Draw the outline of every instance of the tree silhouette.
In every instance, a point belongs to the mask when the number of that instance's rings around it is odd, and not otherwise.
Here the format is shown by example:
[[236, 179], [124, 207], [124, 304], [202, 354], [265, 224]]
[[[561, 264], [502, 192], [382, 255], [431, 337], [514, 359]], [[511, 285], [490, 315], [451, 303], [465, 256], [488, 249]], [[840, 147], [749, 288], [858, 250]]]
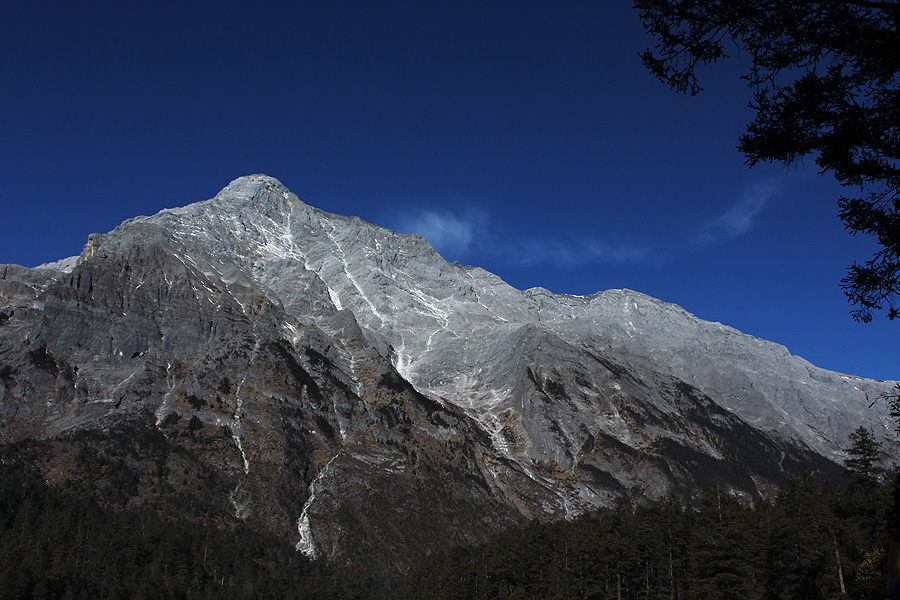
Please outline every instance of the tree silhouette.
[[843, 463], [851, 475], [851, 479], [856, 479], [868, 482], [876, 482], [884, 472], [884, 468], [880, 465], [881, 459], [881, 443], [875, 439], [874, 434], [865, 427], [859, 426], [849, 437], [852, 446], [846, 449], [849, 456]]
[[900, 94], [900, 4], [895, 0], [635, 0], [634, 5], [646, 30], [657, 39], [657, 46], [641, 55], [644, 63], [658, 79], [682, 93], [696, 94], [701, 90], [696, 67], [729, 58], [729, 51], [748, 56], [752, 64], [743, 76], [753, 90], [751, 106], [757, 113], [737, 145], [751, 166], [761, 161], [789, 164], [812, 154], [821, 172], [830, 172], [842, 186], [857, 190], [861, 195], [843, 196], [838, 201], [840, 218], [851, 233], [875, 236], [880, 247], [866, 263], [851, 265], [841, 285], [850, 302], [858, 307], [851, 312], [858, 321], [869, 322], [875, 311], [885, 310], [890, 319], [900, 316]]

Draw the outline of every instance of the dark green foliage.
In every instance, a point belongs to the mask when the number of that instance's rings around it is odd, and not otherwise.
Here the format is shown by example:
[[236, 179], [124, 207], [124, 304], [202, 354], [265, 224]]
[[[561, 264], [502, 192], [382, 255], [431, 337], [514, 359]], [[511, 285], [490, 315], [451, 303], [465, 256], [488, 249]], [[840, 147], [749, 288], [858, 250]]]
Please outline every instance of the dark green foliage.
[[328, 420], [326, 416], [319, 413], [315, 413], [314, 418], [318, 430], [328, 439], [334, 439], [335, 435], [335, 431], [331, 424]]
[[318, 400], [322, 399], [322, 393], [318, 385], [315, 380], [297, 361], [291, 352], [287, 349], [283, 343], [277, 342], [269, 342], [268, 348], [274, 356], [278, 357], [284, 364], [292, 377], [293, 387], [300, 393], [306, 392], [311, 399]]
[[[766, 600], [789, 599], [868, 598], [873, 584], [854, 585], [859, 564], [878, 555], [885, 522], [881, 517], [875, 530], [840, 508], [853, 492], [820, 485], [806, 476], [785, 481], [776, 502], [751, 508], [715, 485], [706, 489], [691, 509], [669, 498], [631, 511], [624, 509], [581, 517], [573, 521], [550, 524], [529, 523], [507, 531], [476, 547], [456, 549], [430, 557], [401, 582], [394, 597], [411, 599], [578, 598], [613, 600], [675, 599], [755, 599]], [[875, 513], [883, 516], [887, 506], [887, 484], [876, 484], [881, 491]], [[859, 552], [855, 547], [864, 546], [868, 552]]]
[[9, 365], [5, 364], [0, 367], [0, 382], [3, 382], [4, 384], [8, 384], [12, 381], [15, 370]]
[[378, 385], [398, 393], [401, 393], [409, 391], [414, 391], [410, 384], [398, 374], [393, 371], [388, 371], [381, 375], [378, 380]]
[[668, 600], [869, 598], [879, 592], [881, 544], [885, 534], [884, 515], [889, 504], [890, 484], [869, 480], [871, 497], [867, 505], [858, 505], [860, 488], [824, 486], [805, 476], [785, 481], [775, 502], [750, 508], [718, 485], [705, 489], [692, 508], [671, 498], [629, 509], [625, 507], [559, 523], [526, 522], [500, 533], [484, 543], [431, 555], [409, 573], [373, 574], [305, 560], [287, 541], [257, 532], [238, 522], [215, 525], [165, 518], [153, 510], [101, 506], [89, 492], [48, 486], [23, 453], [0, 456], [0, 600], [27, 598], [295, 598], [379, 600], [520, 599]]
[[307, 347], [304, 351], [304, 353], [312, 365], [319, 367], [327, 367], [331, 365], [330, 361], [323, 355], [311, 347]]
[[127, 599], [134, 598], [300, 598], [335, 599], [374, 598], [379, 589], [373, 578], [360, 571], [348, 571], [308, 561], [284, 540], [261, 534], [240, 524], [229, 527], [216, 527], [183, 521], [169, 521], [148, 510], [112, 510], [102, 507], [89, 497], [48, 487], [36, 473], [4, 463], [0, 467], [0, 600], [43, 598]]
[[900, 435], [900, 384], [897, 384], [894, 389], [893, 393], [886, 393], [882, 394], [881, 399], [883, 399], [887, 402], [890, 414], [897, 424], [895, 431]]
[[43, 346], [30, 351], [27, 354], [30, 360], [34, 366], [45, 371], [51, 375], [55, 375], [59, 374], [59, 368], [56, 362], [48, 350]]
[[787, 480], [782, 486], [774, 507], [769, 513], [768, 528], [767, 561], [771, 568], [767, 576], [767, 586], [770, 592], [768, 597], [787, 600], [816, 599], [836, 595], [840, 590], [843, 564], [839, 564], [840, 546], [837, 538], [838, 530], [834, 509], [836, 498], [833, 490], [819, 486], [806, 476]]
[[884, 471], [880, 464], [881, 458], [880, 454], [881, 448], [881, 443], [875, 439], [874, 434], [864, 427], [860, 426], [849, 436], [852, 447], [845, 449], [850, 457], [843, 462], [850, 473], [852, 481], [869, 482], [877, 481]]
[[203, 399], [194, 394], [189, 394], [186, 396], [186, 400], [194, 410], [198, 410], [202, 408], [205, 404]]
[[761, 598], [764, 587], [762, 583], [764, 540], [763, 532], [754, 518], [755, 514], [747, 510], [734, 498], [730, 496], [718, 486], [706, 489], [701, 497], [691, 528], [691, 543], [689, 547], [691, 586], [692, 592], [698, 597], [715, 599], [743, 598], [748, 599]]
[[885, 531], [885, 516], [884, 511], [890, 500], [890, 486], [880, 484], [886, 472], [881, 466], [881, 445], [869, 430], [861, 427], [850, 435], [851, 447], [847, 449], [849, 457], [844, 461], [847, 468], [847, 486], [839, 498], [836, 508], [840, 521], [844, 524], [838, 533], [846, 548], [847, 556], [854, 563], [860, 563], [871, 550], [872, 541], [881, 532]]
[[853, 0], [831, 1], [797, 0], [724, 0], [718, 1], [634, 0], [645, 29], [656, 38], [657, 46], [641, 55], [645, 65], [659, 79], [679, 92], [696, 93], [701, 90], [695, 68], [729, 58], [729, 52], [742, 57], [750, 64], [743, 77], [754, 91], [751, 106], [757, 113], [737, 145], [751, 166], [761, 161], [792, 164], [812, 154], [820, 171], [832, 173], [838, 182], [864, 195], [839, 198], [840, 217], [850, 233], [875, 236], [880, 247], [865, 265], [853, 264], [841, 285], [850, 301], [858, 307], [852, 314], [860, 321], [870, 321], [873, 311], [885, 309], [890, 319], [900, 316], [900, 172], [900, 38], [900, 4], [893, 0]]
[[191, 433], [195, 431], [199, 430], [203, 428], [203, 423], [201, 419], [197, 415], [193, 415], [190, 420], [188, 425], [188, 429]]

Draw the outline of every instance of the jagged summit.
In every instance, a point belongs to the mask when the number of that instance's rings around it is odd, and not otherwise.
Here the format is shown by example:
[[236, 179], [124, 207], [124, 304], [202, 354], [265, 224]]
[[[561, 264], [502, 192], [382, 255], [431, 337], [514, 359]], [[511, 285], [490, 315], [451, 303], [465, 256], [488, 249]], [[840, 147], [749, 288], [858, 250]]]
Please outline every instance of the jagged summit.
[[278, 180], [273, 177], [262, 174], [254, 174], [235, 179], [219, 192], [210, 202], [225, 202], [240, 205], [245, 205], [252, 209], [256, 207], [260, 212], [267, 213], [273, 209], [287, 210], [290, 205], [299, 204], [305, 206], [302, 201]]
[[287, 188], [277, 179], [266, 174], [258, 173], [236, 178], [221, 190], [217, 196], [222, 195], [230, 196], [247, 195], [248, 190], [251, 196], [256, 194], [259, 189], [265, 186], [278, 189], [278, 191], [288, 192]]
[[[818, 369], [777, 344], [758, 339], [721, 324], [703, 321], [679, 307], [630, 290], [603, 290], [589, 296], [556, 295], [541, 287], [519, 291], [485, 270], [448, 263], [420, 236], [402, 235], [356, 218], [331, 214], [305, 204], [274, 177], [258, 174], [235, 179], [211, 200], [125, 222], [120, 236], [128, 246], [149, 226], [158, 225], [160, 234], [207, 270], [220, 262], [219, 273], [235, 269], [260, 285], [269, 299], [280, 304], [301, 321], [349, 309], [366, 337], [419, 391], [466, 408], [495, 438], [505, 427], [525, 436], [520, 395], [524, 383], [509, 372], [519, 363], [522, 349], [511, 345], [523, 327], [534, 327], [563, 343], [608, 353], [629, 368], [649, 369], [685, 380], [754, 425], [799, 441], [838, 461], [854, 424], [865, 424], [890, 441], [889, 424], [867, 407], [887, 387]], [[841, 390], [837, 396], [855, 398], [852, 402], [841, 401], [841, 415], [834, 415], [833, 386]], [[534, 460], [551, 450], [543, 445], [522, 447]]]
[[[421, 236], [405, 236], [355, 218], [331, 214], [304, 204], [276, 179], [262, 174], [236, 178], [210, 201], [146, 218], [159, 223], [190, 252], [204, 254], [239, 266], [263, 286], [269, 298], [289, 308], [297, 306], [296, 319], [306, 319], [310, 293], [298, 297], [297, 288], [326, 291], [312, 303], [326, 312], [350, 310], [369, 341], [421, 392], [463, 407], [496, 438], [504, 428], [527, 439], [526, 411], [521, 405], [521, 389], [528, 384], [512, 375], [523, 349], [510, 345], [523, 327], [533, 326], [566, 344], [612, 353], [619, 364], [670, 374], [691, 384], [752, 424], [802, 442], [837, 461], [854, 424], [862, 423], [885, 435], [890, 427], [867, 407], [885, 386], [873, 382], [860, 387], [859, 380], [817, 369], [780, 346], [698, 318], [679, 307], [630, 290], [606, 290], [584, 297], [554, 294], [542, 288], [519, 291], [482, 269], [467, 269], [445, 262]], [[560, 451], [552, 444], [527, 444], [519, 449], [535, 460], [547, 453]], [[837, 396], [856, 398], [851, 402], [842, 402], [841, 415], [834, 416], [833, 385], [842, 390]], [[580, 437], [569, 431], [565, 445]], [[761, 379], [748, 390], [748, 377]]]
[[[552, 293], [540, 287], [519, 291], [485, 270], [446, 262], [424, 239], [310, 207], [271, 176], [253, 175], [234, 180], [212, 199], [126, 221], [112, 232], [92, 237], [81, 257], [34, 269], [0, 268], [0, 374], [8, 374], [0, 386], [0, 439], [43, 439], [126, 426], [159, 432], [200, 470], [224, 505], [199, 504], [290, 537], [310, 556], [351, 557], [390, 548], [386, 560], [400, 562], [447, 543], [476, 539], [519, 518], [572, 516], [599, 506], [675, 493], [687, 498], [703, 483], [725, 481], [733, 493], [750, 498], [766, 493], [781, 477], [802, 470], [835, 473], [850, 432], [861, 424], [873, 429], [896, 458], [891, 418], [869, 405], [894, 385], [837, 374], [817, 368], [777, 345], [698, 318], [681, 308], [629, 290], [605, 290], [585, 297]], [[408, 523], [398, 526], [394, 506], [402, 508]], [[440, 531], [452, 532], [452, 540], [433, 537]]]

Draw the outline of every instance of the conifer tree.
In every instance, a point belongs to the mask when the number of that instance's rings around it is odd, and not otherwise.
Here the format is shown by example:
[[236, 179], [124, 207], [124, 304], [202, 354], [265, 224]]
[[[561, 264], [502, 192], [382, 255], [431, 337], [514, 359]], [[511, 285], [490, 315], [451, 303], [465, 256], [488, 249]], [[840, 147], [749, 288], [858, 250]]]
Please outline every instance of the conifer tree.
[[692, 597], [705, 600], [753, 599], [762, 597], [762, 586], [757, 579], [757, 573], [761, 558], [760, 537], [750, 517], [749, 511], [718, 485], [704, 489], [701, 496], [698, 510], [693, 523], [690, 550], [691, 564], [690, 588]]
[[881, 477], [885, 470], [880, 466], [881, 458], [881, 442], [875, 439], [874, 434], [867, 428], [861, 426], [849, 435], [851, 446], [845, 450], [849, 456], [843, 463], [851, 475], [851, 481], [874, 483]]
[[781, 486], [772, 512], [766, 553], [768, 572], [767, 597], [776, 600], [815, 600], [841, 594], [843, 586], [843, 563], [839, 561], [837, 530], [834, 512], [834, 493], [828, 488], [821, 487], [807, 475], [786, 479]]

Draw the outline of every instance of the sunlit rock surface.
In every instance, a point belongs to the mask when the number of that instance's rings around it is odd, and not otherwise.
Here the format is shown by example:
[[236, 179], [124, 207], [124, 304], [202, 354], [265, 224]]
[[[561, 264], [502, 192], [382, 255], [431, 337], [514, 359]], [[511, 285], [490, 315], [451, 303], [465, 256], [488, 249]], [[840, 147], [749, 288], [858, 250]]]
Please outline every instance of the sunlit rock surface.
[[127, 221], [111, 233], [91, 236], [80, 256], [32, 269], [0, 265], [0, 437], [29, 449], [53, 483], [87, 482], [104, 495], [118, 479], [129, 482], [120, 500], [182, 513], [191, 518], [247, 521], [291, 539], [309, 557], [408, 564], [435, 548], [479, 539], [520, 519], [572, 517], [586, 510], [675, 493], [687, 499], [703, 484], [718, 482], [751, 501], [787, 474], [808, 470], [834, 476], [850, 432], [861, 424], [874, 430], [896, 458], [892, 424], [878, 398], [894, 385], [824, 371], [774, 345], [630, 290], [608, 290], [586, 297], [556, 295], [542, 289], [516, 290], [482, 269], [447, 263], [419, 236], [403, 236], [355, 218], [333, 215], [308, 206], [271, 177], [256, 175], [237, 179], [211, 200]]

